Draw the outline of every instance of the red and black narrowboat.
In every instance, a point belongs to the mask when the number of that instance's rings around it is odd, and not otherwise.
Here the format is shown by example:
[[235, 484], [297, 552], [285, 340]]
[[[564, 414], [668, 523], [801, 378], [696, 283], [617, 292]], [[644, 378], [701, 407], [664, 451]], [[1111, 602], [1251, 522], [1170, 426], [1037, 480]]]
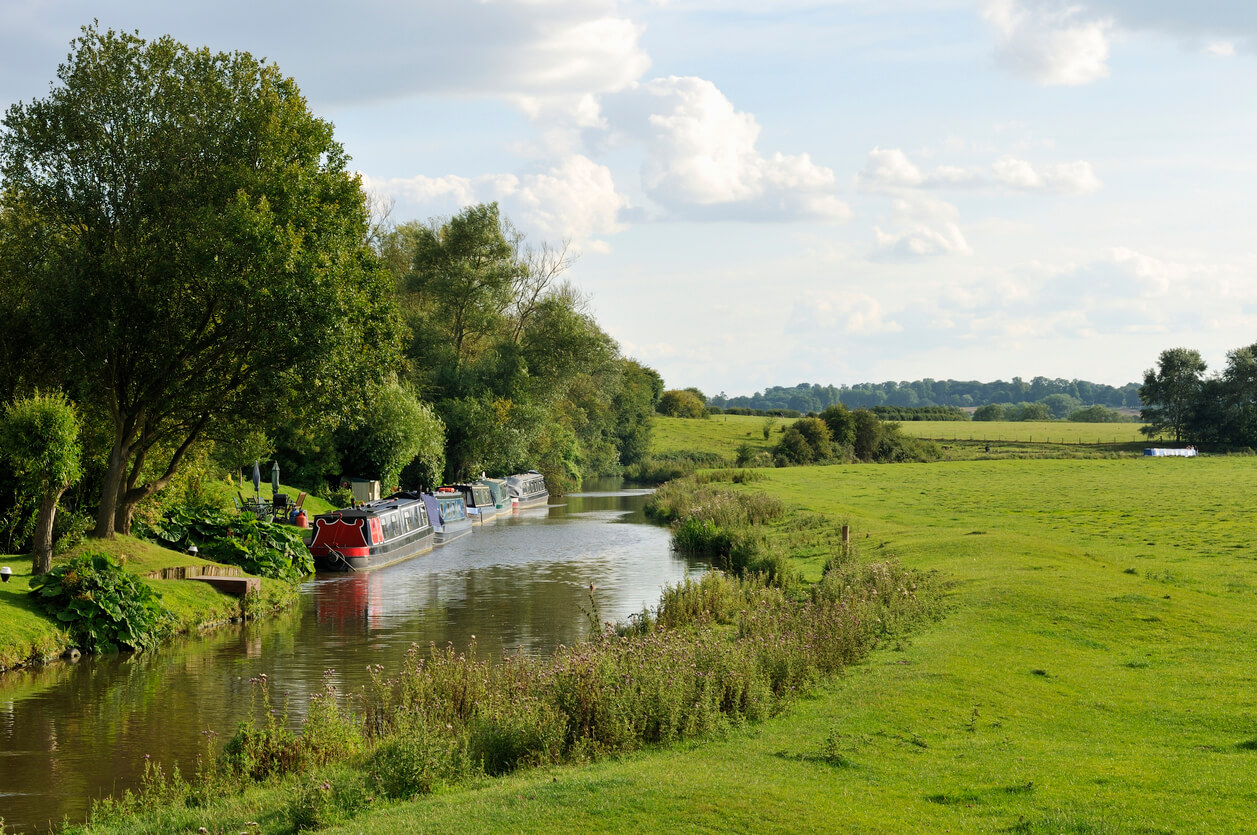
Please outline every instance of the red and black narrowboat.
[[419, 493], [397, 493], [392, 496], [355, 507], [333, 511], [315, 516], [313, 521], [314, 537], [310, 547], [317, 568], [324, 570], [358, 571], [369, 570], [393, 564], [430, 551], [434, 545], [435, 531]]

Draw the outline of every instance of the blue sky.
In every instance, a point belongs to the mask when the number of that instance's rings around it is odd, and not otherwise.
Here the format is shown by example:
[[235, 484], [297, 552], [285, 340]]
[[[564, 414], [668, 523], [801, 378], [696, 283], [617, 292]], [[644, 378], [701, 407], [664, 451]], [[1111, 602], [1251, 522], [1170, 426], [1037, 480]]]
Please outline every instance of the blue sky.
[[296, 78], [315, 112], [332, 121], [369, 189], [392, 201], [394, 221], [448, 215], [469, 202], [495, 200], [533, 242], [569, 240], [580, 256], [568, 275], [590, 298], [593, 313], [629, 354], [660, 370], [668, 384], [743, 395], [767, 385], [923, 378], [1076, 377], [1116, 384], [1138, 379], [1165, 347], [1194, 346], [1219, 370], [1228, 350], [1257, 341], [1257, 200], [1257, 4], [1242, 0], [812, 0], [653, 0], [571, 0], [220, 2], [212, 7], [133, 1], [0, 0], [0, 107], [44, 94], [80, 25], [99, 19], [100, 25], [269, 57]]

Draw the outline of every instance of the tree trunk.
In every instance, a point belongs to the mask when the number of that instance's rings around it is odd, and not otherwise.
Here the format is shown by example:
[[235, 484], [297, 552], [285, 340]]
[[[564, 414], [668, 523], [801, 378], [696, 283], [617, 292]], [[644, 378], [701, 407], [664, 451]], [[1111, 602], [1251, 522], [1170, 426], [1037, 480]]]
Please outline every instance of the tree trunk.
[[129, 445], [120, 437], [116, 437], [110, 455], [96, 517], [96, 526], [92, 535], [99, 538], [113, 538], [115, 531], [115, 518], [119, 489], [123, 484], [125, 470], [130, 457]]
[[199, 437], [202, 430], [208, 421], [208, 415], [203, 415], [189, 431], [186, 438], [172, 456], [164, 473], [158, 478], [140, 485], [136, 485], [143, 466], [146, 450], [142, 449], [137, 455], [130, 474], [126, 479], [119, 482], [114, 514], [114, 531], [124, 535], [130, 535], [131, 524], [135, 508], [139, 502], [157, 492], [166, 486], [176, 473], [185, 455]]
[[43, 496], [37, 517], [33, 537], [33, 550], [32, 573], [38, 576], [51, 570], [53, 543], [53, 528], [58, 501], [69, 485], [67, 484], [58, 489], [49, 491]]

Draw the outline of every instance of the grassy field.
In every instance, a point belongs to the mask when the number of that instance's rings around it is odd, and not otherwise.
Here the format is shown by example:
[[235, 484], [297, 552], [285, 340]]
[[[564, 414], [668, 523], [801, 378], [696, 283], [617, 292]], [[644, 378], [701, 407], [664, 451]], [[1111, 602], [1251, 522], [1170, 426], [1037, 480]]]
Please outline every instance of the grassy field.
[[1074, 444], [1093, 445], [1143, 443], [1147, 440], [1139, 431], [1142, 423], [1080, 423], [1065, 421], [992, 422], [982, 421], [906, 421], [900, 423], [901, 431], [915, 437], [938, 440], [964, 440], [1000, 442], [1009, 441], [1025, 443]]
[[[966, 460], [987, 457], [1028, 458], [1043, 457], [1100, 457], [1114, 455], [1138, 455], [1149, 442], [1139, 433], [1140, 423], [1092, 424], [1061, 421], [1041, 422], [909, 421], [899, 423], [903, 434], [938, 441], [943, 447], [943, 458], [950, 460]], [[656, 455], [692, 451], [719, 454], [732, 463], [741, 444], [748, 444], [754, 451], [769, 450], [780, 440], [782, 430], [791, 424], [793, 420], [734, 415], [719, 415], [703, 420], [656, 416], [651, 451]], [[762, 437], [766, 420], [771, 420], [770, 438]], [[988, 454], [984, 447], [989, 443], [992, 448]]]
[[[415, 802], [384, 806], [355, 819], [343, 832], [774, 831], [1106, 833], [1115, 832], [1250, 832], [1255, 797], [1250, 776], [1257, 763], [1257, 675], [1252, 664], [1257, 596], [1257, 527], [1240, 486], [1251, 482], [1254, 458], [1017, 460], [777, 469], [751, 488], [769, 490], [799, 509], [849, 521], [863, 557], [890, 557], [950, 579], [949, 614], [905, 645], [882, 651], [782, 717], [713, 740], [573, 767], [538, 770], [439, 792]], [[263, 831], [280, 831], [281, 816], [247, 817], [277, 800], [248, 794], [205, 821], [258, 820]]]
[[[719, 415], [704, 419], [673, 418], [655, 415], [651, 449], [654, 455], [682, 452], [716, 453], [732, 460], [741, 444], [746, 443], [756, 450], [767, 450], [779, 440], [778, 430], [792, 422], [788, 419], [733, 415]], [[767, 441], [762, 434], [767, 419], [774, 430]]]

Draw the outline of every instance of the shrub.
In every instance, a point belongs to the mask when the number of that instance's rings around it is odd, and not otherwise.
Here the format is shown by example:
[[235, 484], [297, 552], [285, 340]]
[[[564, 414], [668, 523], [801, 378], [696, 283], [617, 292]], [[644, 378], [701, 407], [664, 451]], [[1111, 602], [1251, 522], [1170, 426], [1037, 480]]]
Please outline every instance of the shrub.
[[253, 720], [241, 723], [232, 738], [225, 744], [220, 757], [222, 765], [229, 774], [253, 780], [261, 780], [299, 770], [303, 764], [304, 752], [301, 738], [287, 727], [287, 711], [277, 714], [271, 703], [268, 679], [265, 673], [251, 680], [251, 715], [255, 717], [260, 712], [264, 718], [260, 724]]
[[691, 391], [687, 390], [670, 390], [664, 392], [660, 398], [657, 407], [659, 413], [669, 417], [692, 418], [706, 418], [708, 415], [704, 401]]
[[1076, 410], [1067, 417], [1070, 422], [1105, 423], [1128, 422], [1130, 419], [1118, 412], [1101, 405], [1097, 404], [1092, 406]]
[[293, 831], [298, 832], [321, 829], [348, 822], [364, 809], [371, 805], [374, 799], [364, 775], [355, 770], [341, 768], [308, 775], [299, 785], [287, 808]]
[[247, 513], [228, 514], [210, 510], [198, 512], [189, 508], [181, 508], [164, 516], [154, 524], [141, 524], [138, 519], [135, 528], [136, 535], [175, 550], [183, 551], [195, 543], [203, 558], [240, 567], [250, 574], [295, 582], [314, 572], [313, 557], [305, 546], [299, 531], [289, 526], [260, 520]]
[[42, 606], [66, 626], [77, 644], [88, 652], [113, 652], [121, 648], [140, 650], [153, 646], [169, 631], [170, 615], [162, 606], [158, 595], [137, 577], [125, 571], [120, 564], [104, 553], [87, 551], [31, 580], [31, 592]]
[[441, 725], [433, 723], [422, 716], [412, 714], [397, 734], [391, 736], [377, 747], [370, 761], [370, 768], [377, 786], [388, 798], [403, 799], [429, 794], [438, 783], [470, 775], [474, 771], [464, 735], [448, 723]]
[[1006, 419], [1006, 413], [1004, 405], [992, 403], [977, 407], [972, 416], [973, 421], [1002, 421]]

